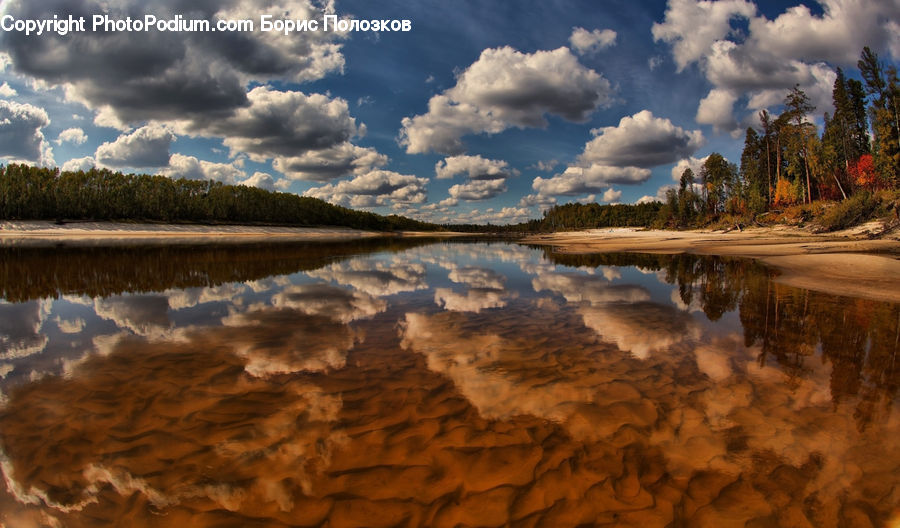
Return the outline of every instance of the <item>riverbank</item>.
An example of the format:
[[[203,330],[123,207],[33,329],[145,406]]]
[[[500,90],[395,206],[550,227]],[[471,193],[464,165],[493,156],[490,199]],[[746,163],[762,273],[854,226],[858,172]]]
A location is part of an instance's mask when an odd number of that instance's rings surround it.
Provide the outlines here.
[[[68,222],[60,225],[47,221],[2,221],[0,225],[0,246],[38,247],[59,245],[80,246],[103,245],[186,244],[330,241],[403,236],[459,236],[464,234],[457,233],[379,232],[337,227],[299,227],[227,225],[171,224],[108,222]]]
[[[873,223],[836,233],[818,234],[794,227],[753,228],[728,232],[704,230],[688,231],[661,231],[620,228],[533,235],[523,238],[524,243],[552,246],[554,250],[563,253],[627,252],[662,253],[688,253],[742,257],[758,259],[779,271],[778,281],[793,286],[842,295],[894,302],[900,302],[900,236],[896,232],[884,234],[881,224]]]

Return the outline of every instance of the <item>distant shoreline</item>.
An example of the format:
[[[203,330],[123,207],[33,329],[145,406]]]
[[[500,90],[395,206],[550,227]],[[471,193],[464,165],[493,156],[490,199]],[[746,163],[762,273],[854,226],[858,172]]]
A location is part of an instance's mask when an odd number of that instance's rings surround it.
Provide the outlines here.
[[[814,234],[794,227],[752,228],[727,233],[706,230],[688,231],[658,231],[627,228],[595,229],[585,231],[530,235],[522,239],[523,243],[552,246],[554,251],[565,253],[627,252],[660,253],[687,253],[754,258],[778,270],[777,281],[792,286],[841,295],[900,303],[900,234],[895,232],[879,238],[869,238],[870,234],[879,233],[882,227],[880,223],[874,222],[846,231],[827,234]]]
[[[434,233],[369,231],[339,227],[298,227],[251,225],[218,225],[74,221],[70,223],[59,224],[49,221],[1,221],[0,226],[0,247],[43,247],[61,245],[73,246],[110,245],[246,243],[331,241],[404,236],[424,236],[447,237],[466,235],[461,233],[438,232]]]

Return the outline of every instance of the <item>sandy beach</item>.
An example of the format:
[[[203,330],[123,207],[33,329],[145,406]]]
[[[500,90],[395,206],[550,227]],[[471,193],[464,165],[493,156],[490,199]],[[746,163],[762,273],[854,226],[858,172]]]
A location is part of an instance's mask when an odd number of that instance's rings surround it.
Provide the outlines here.
[[[827,234],[816,234],[797,228],[753,228],[729,232],[701,230],[691,231],[660,231],[625,228],[601,229],[527,236],[523,241],[532,244],[552,246],[554,250],[563,253],[621,252],[670,253],[688,253],[755,258],[781,272],[778,281],[790,285],[829,293],[895,302],[900,302],[900,237],[896,231],[873,239],[869,237],[882,232],[882,225],[873,222],[850,230]]]
[[[241,243],[342,240],[394,236],[394,234],[335,227],[320,227],[314,228],[298,227],[222,225],[156,224],[109,222],[75,222],[58,225],[47,221],[0,221],[0,246],[90,245],[118,245],[200,243]]]

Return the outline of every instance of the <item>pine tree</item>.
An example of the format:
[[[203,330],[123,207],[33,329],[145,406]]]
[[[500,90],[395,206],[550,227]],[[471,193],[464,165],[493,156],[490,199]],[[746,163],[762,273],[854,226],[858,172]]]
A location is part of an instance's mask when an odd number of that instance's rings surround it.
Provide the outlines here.
[[[747,202],[751,211],[758,213],[764,211],[767,205],[768,197],[768,176],[763,158],[766,154],[764,142],[754,128],[748,127],[746,132],[744,147],[741,158],[740,174],[746,186]]]

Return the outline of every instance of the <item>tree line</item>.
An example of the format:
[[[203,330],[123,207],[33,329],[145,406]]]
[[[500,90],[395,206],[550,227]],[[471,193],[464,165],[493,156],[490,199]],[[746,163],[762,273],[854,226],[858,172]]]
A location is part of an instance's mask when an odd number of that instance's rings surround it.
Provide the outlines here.
[[[838,67],[832,93],[834,115],[824,114],[824,128],[820,137],[817,127],[808,118],[815,110],[807,94],[796,85],[784,98],[782,114],[774,117],[765,110],[758,113],[759,127],[747,127],[739,168],[716,152],[707,157],[698,175],[688,168],[682,173],[678,187],[668,190],[657,223],[669,227],[687,227],[705,224],[725,216],[740,219],[787,207],[812,203],[817,200],[852,200],[852,206],[872,206],[871,193],[900,188],[900,81],[896,67],[884,65],[870,48],[865,47],[857,64],[863,81],[848,78]]]
[[[70,172],[18,164],[0,165],[0,220],[127,220],[171,222],[228,223],[250,223],[298,226],[340,226],[360,229],[386,231],[397,230],[436,231],[439,226],[396,215],[385,216],[333,205],[319,199],[240,185],[229,185],[209,180],[174,179],[160,175],[130,174],[95,168],[85,171]]]

